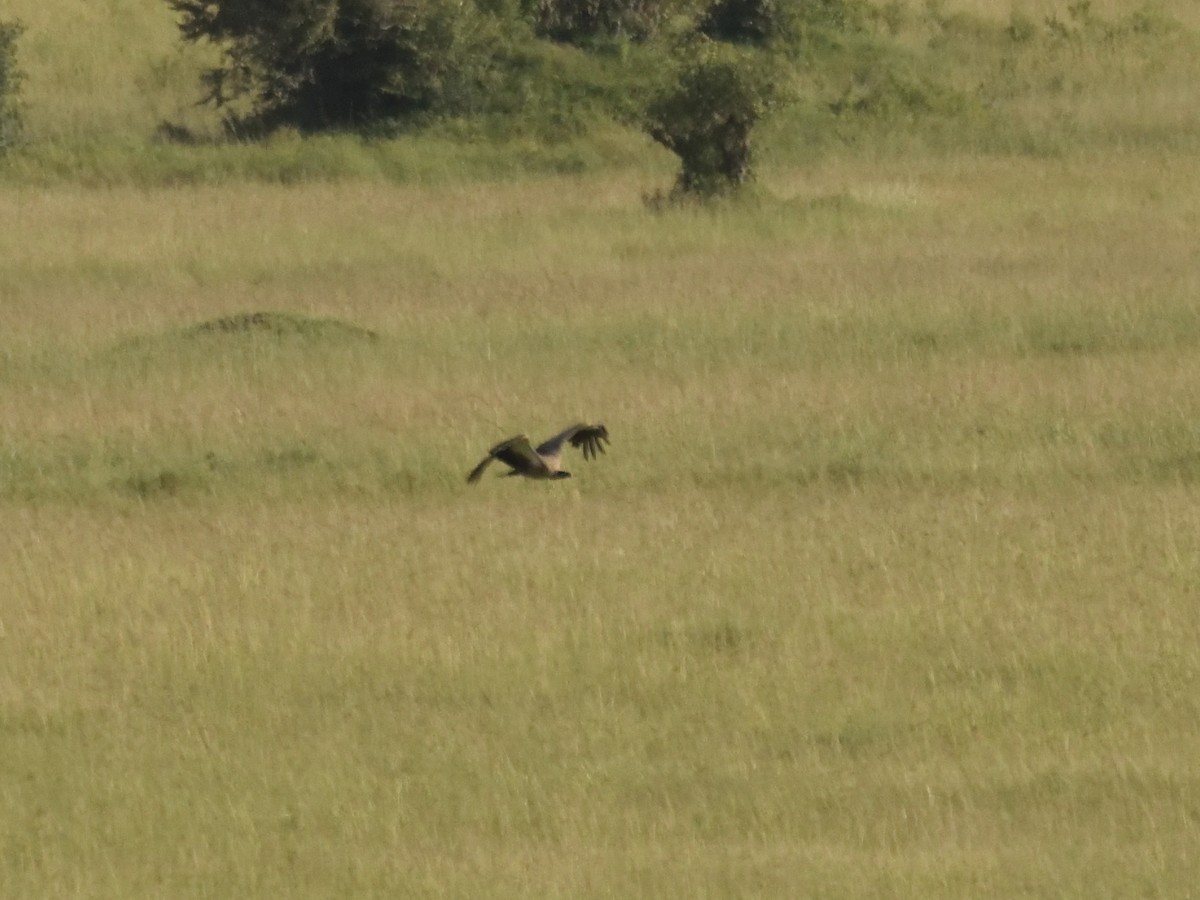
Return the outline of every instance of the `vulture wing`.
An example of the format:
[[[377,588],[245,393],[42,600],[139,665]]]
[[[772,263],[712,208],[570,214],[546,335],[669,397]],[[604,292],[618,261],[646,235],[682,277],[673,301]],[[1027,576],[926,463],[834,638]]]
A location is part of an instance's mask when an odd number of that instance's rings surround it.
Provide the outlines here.
[[[489,464],[495,459],[505,463],[518,472],[524,472],[544,467],[543,461],[536,455],[526,435],[519,435],[501,442],[491,449],[488,454],[469,474],[467,478],[468,484],[477,482]]]
[[[564,443],[569,443],[574,447],[582,450],[585,459],[591,459],[604,452],[603,442],[608,442],[608,431],[603,424],[592,425],[579,423],[568,428],[546,441],[537,448],[538,454],[549,456],[560,454]]]

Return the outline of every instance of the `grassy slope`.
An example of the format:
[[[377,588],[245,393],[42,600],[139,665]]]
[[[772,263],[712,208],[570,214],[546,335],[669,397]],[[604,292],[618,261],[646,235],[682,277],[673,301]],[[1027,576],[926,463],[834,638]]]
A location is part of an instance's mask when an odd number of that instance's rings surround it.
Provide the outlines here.
[[[162,118],[185,114],[197,93],[195,75],[203,56],[177,42],[171,11],[160,0],[106,0],[82,5],[31,0],[9,0],[3,16],[21,21],[27,30],[19,45],[20,63],[28,78],[23,92],[33,139],[66,142],[120,134],[131,140],[148,136]]]
[[[1096,126],[1047,157],[841,153],[801,172],[776,159],[762,204],[650,216],[637,198],[663,181],[661,169],[507,184],[381,185],[373,172],[344,183],[248,184],[162,189],[4,186],[1,201],[0,280],[0,802],[0,883],[15,896],[504,896],[1187,897],[1197,882],[1200,626],[1198,397],[1200,168],[1174,106],[1130,105],[1120,97],[1169,95],[1180,83],[1140,71],[1089,99]],[[510,431],[549,432],[577,416],[603,418],[615,436],[610,454],[557,485],[461,480],[484,446]],[[314,317],[284,335],[188,330],[195,323],[258,308]],[[134,147],[156,120],[113,98],[113,120]],[[1053,92],[1033,101],[1041,115],[1064,97]],[[87,128],[65,116],[43,134]]]
[[[807,52],[797,102],[763,129],[760,151],[767,164],[787,167],[834,153],[961,152],[1056,154],[1084,144],[1110,147],[1145,141],[1194,151],[1200,141],[1190,96],[1200,70],[1196,7],[1185,0],[1148,7],[1152,14],[1140,17],[1124,3],[1094,3],[1086,16],[1069,14],[1062,3],[1020,3],[1012,9],[965,1],[953,4],[893,3],[895,34],[849,38],[839,53]],[[529,109],[522,124],[451,123],[395,141],[365,141],[352,135],[301,141],[286,134],[266,144],[175,144],[155,137],[162,123],[184,126],[203,139],[221,134],[216,112],[196,106],[199,71],[213,59],[212,48],[181,45],[167,4],[158,0],[109,0],[78,9],[32,0],[11,0],[6,14],[27,24],[19,55],[25,73],[29,144],[0,164],[0,178],[9,183],[180,184],[257,180],[291,183],[318,179],[440,182],[653,167],[667,174],[672,160],[643,136],[623,126],[591,124],[587,135],[559,127],[564,98],[544,84],[533,85],[533,95],[559,98]],[[540,78],[618,84],[628,79],[616,55],[586,57],[573,49],[542,45]],[[869,101],[866,113],[834,115],[828,105],[836,100]],[[1011,18],[1033,29],[1023,40],[1014,41],[1004,28]],[[1056,39],[1050,19],[1064,26],[1067,40]],[[1123,26],[1116,41],[1103,36],[1111,25]]]

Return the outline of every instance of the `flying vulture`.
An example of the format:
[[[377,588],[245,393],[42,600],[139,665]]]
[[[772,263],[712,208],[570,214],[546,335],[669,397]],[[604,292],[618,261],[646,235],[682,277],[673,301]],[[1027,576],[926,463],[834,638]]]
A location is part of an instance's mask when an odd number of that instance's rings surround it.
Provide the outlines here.
[[[603,424],[590,425],[579,423],[568,428],[534,448],[526,435],[522,434],[505,440],[491,449],[488,454],[467,476],[468,483],[474,483],[478,481],[489,464],[494,460],[498,460],[511,467],[506,476],[522,476],[535,479],[561,479],[571,477],[571,473],[562,469],[562,452],[565,444],[581,449],[585,459],[591,459],[604,452],[604,443],[608,442],[608,431]]]

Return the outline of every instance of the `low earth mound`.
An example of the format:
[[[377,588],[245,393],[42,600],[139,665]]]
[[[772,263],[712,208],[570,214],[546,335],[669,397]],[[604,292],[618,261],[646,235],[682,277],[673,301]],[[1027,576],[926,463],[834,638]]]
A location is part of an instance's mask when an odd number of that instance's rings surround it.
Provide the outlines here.
[[[210,357],[223,355],[230,351],[238,355],[243,347],[263,347],[264,342],[304,350],[328,350],[337,351],[374,344],[382,339],[378,332],[333,318],[321,318],[292,313],[260,311],[234,314],[156,333],[132,336],[121,341],[103,354],[110,362],[118,361],[123,365],[136,358],[156,359],[165,355],[178,359],[180,355]]]

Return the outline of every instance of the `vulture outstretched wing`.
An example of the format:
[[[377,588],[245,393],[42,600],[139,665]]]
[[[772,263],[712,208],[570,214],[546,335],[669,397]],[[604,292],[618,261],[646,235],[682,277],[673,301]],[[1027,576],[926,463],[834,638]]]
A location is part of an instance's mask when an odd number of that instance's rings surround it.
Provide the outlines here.
[[[591,459],[604,452],[603,443],[608,441],[608,432],[605,426],[601,424],[592,425],[579,423],[568,428],[546,441],[537,448],[537,454],[551,456],[561,453],[562,445],[569,442],[573,447],[583,450],[584,459]]]

